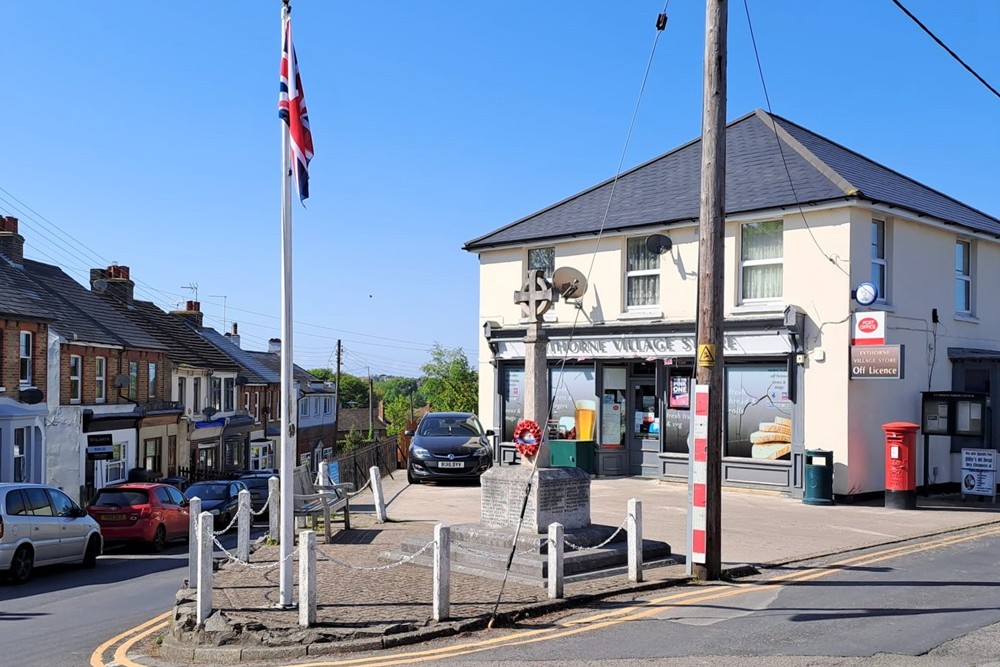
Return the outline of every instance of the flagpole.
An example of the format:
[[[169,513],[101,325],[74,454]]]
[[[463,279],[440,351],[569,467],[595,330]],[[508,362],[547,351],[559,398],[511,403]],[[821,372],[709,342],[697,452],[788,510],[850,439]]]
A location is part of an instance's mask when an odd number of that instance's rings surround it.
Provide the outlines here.
[[[294,537],[293,476],[297,408],[292,389],[293,348],[292,265],[292,211],[290,137],[288,123],[281,121],[282,141],[281,248],[281,358],[280,363],[281,385],[280,395],[281,415],[281,445],[279,470],[280,492],[280,519],[279,606],[287,608],[293,606],[293,567],[292,558]],[[283,0],[281,13],[282,39],[285,40],[285,28],[290,12],[289,0]]]

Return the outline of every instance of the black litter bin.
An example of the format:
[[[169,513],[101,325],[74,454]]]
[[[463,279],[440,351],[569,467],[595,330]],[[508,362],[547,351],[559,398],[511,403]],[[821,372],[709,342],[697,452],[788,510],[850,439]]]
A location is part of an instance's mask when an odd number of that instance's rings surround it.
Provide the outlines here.
[[[815,449],[805,451],[805,488],[802,503],[814,505],[833,505],[833,451]]]

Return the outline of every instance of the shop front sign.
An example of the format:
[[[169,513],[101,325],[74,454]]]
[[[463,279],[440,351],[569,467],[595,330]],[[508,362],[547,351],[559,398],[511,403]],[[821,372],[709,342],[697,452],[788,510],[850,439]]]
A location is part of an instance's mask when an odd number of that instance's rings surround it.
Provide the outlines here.
[[[663,334],[653,335],[559,338],[551,338],[546,346],[548,359],[608,359],[694,357],[697,352],[694,334]],[[722,348],[726,355],[733,356],[788,354],[793,350],[787,335],[773,333],[733,334],[724,336]],[[520,359],[524,357],[524,344],[520,339],[510,340],[495,340],[497,350],[496,357],[500,359]]]
[[[904,345],[852,345],[850,349],[850,379],[902,379],[904,375]]]

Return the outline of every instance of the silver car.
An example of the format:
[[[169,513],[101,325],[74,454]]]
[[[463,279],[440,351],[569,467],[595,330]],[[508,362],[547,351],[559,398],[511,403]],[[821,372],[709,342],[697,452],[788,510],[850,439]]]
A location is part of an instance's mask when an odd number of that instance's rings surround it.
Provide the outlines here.
[[[80,563],[86,567],[93,567],[104,546],[98,523],[62,491],[47,485],[23,483],[0,483],[0,572],[6,571],[15,583],[21,583],[29,579],[34,567],[62,563]]]

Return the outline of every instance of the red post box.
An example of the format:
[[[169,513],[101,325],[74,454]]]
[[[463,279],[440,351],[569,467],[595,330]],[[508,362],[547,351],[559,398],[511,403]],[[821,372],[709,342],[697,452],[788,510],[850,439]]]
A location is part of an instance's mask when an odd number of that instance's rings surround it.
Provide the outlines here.
[[[919,429],[918,425],[905,422],[894,422],[881,425],[885,435],[885,506],[897,509],[916,509],[916,433]]]

